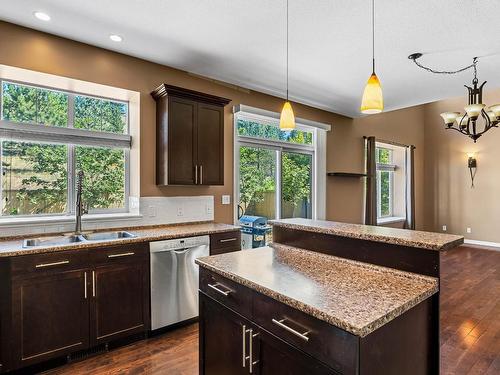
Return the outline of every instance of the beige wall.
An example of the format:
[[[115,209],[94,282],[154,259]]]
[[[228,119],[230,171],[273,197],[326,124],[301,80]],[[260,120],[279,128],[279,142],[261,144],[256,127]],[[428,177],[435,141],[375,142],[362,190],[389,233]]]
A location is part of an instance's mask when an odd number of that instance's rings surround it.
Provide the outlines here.
[[[465,88],[463,97],[445,100],[425,105],[425,170],[426,192],[425,210],[426,230],[442,231],[442,225],[446,225],[448,233],[463,234],[466,238],[485,241],[500,242],[500,169],[498,163],[500,159],[500,129],[492,129],[484,135],[475,144],[471,139],[452,130],[445,130],[443,122],[439,114],[448,111],[462,111],[466,101],[466,93]],[[474,188],[471,188],[470,174],[467,165],[467,152],[475,152],[478,165]],[[483,102],[490,105],[500,103],[500,90],[484,92]],[[471,227],[472,233],[466,233],[466,227]]]
[[[328,171],[362,172],[364,163],[363,136],[374,136],[379,139],[415,145],[415,176],[416,224],[418,229],[422,229],[424,225],[424,214],[422,209],[424,201],[424,186],[423,182],[424,166],[424,121],[423,106],[383,113],[362,118],[358,118],[335,126],[327,141]],[[358,179],[338,177],[328,177],[327,186],[327,217],[335,220],[351,222],[361,222],[363,211],[363,179]]]
[[[220,205],[221,194],[233,194],[233,171],[232,106],[240,103],[273,111],[279,112],[282,104],[282,99],[252,91],[220,84],[190,75],[182,71],[36,31],[0,21],[0,64],[9,65],[127,89],[140,92],[141,98],[140,114],[141,128],[141,176],[140,191],[142,196],[215,195],[215,221],[231,223],[233,218],[232,205]],[[149,93],[162,82],[233,99],[232,103],[226,107],[225,118],[225,185],[218,187],[156,187],[154,174],[155,152],[155,104]],[[416,145],[417,215],[417,227],[423,226],[423,125],[421,108],[386,113],[356,120],[302,105],[294,104],[295,116],[333,124],[333,130],[329,133],[327,141],[327,171],[363,171],[364,150],[362,136],[373,135],[383,139]],[[363,179],[327,177],[327,219],[352,222],[362,222],[363,202]]]

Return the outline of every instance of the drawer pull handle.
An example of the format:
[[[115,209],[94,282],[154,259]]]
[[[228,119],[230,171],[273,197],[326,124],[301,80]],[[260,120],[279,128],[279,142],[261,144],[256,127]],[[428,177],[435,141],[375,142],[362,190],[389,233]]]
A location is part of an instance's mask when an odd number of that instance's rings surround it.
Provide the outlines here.
[[[231,290],[225,291],[219,288],[219,286],[223,286],[221,284],[217,283],[215,284],[207,284],[210,288],[227,297],[232,291]]]
[[[256,361],[253,360],[253,339],[259,335],[258,333],[256,334],[253,333],[253,329],[250,329],[249,332],[250,333],[249,336],[250,341],[249,344],[249,373],[252,374],[253,372],[253,366],[255,365],[259,362],[258,360]]]
[[[41,268],[55,266],[60,265],[69,264],[69,260],[66,260],[62,261],[50,263],[46,263],[40,264],[35,265],[35,268]]]
[[[84,298],[87,299],[87,273],[85,270],[84,275]]]
[[[238,239],[236,238],[229,238],[227,239],[220,239],[221,244],[222,243],[235,241]]]
[[[126,252],[128,253],[124,253],[114,254],[108,255],[108,258],[113,258],[129,256],[136,254],[133,252]]]
[[[307,331],[303,333],[301,333],[288,326],[283,323],[286,319],[277,320],[273,318],[271,322],[291,333],[307,342],[308,342],[309,338],[309,337],[306,336],[309,334],[309,331]]]
[[[250,357],[247,357],[246,352],[246,333],[250,331],[246,329],[246,325],[242,325],[242,367],[245,368],[246,366],[246,360]]]

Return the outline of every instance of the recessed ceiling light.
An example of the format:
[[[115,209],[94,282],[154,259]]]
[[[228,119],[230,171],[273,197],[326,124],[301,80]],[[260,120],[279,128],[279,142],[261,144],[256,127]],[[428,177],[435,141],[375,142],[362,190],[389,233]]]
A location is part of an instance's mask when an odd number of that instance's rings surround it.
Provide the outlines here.
[[[50,21],[51,17],[46,13],[40,11],[36,11],[35,13],[34,11],[34,16],[38,19],[44,21]]]
[[[110,39],[115,42],[120,42],[124,39],[122,37],[116,34],[113,34],[109,36]]]

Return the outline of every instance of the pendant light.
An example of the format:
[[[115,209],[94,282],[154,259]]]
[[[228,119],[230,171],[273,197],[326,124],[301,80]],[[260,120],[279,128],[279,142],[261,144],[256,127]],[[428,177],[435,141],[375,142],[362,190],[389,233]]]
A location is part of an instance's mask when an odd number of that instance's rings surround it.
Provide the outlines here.
[[[372,73],[367,82],[363,94],[362,101],[360,109],[362,113],[367,114],[373,114],[382,112],[383,108],[383,95],[381,85],[379,80],[375,72],[375,59],[374,55],[375,45],[375,29],[374,22],[375,24],[374,7],[374,0],[372,0]]]
[[[288,98],[288,76],[289,78],[288,69],[289,54],[288,52],[289,48],[288,47],[288,24],[289,20],[288,13],[288,0],[286,0],[286,100],[283,106],[280,117],[280,130],[285,131],[290,131],[295,129],[295,118],[293,110]]]

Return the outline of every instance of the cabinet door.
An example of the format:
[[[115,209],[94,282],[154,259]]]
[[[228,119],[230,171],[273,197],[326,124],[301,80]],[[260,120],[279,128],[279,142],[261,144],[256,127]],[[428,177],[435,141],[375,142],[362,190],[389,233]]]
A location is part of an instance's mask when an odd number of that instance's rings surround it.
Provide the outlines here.
[[[253,329],[252,348],[252,360],[255,364],[252,369],[252,374],[267,375],[274,375],[278,374],[289,375],[316,375],[337,374],[337,373],[319,361],[297,349],[284,341],[265,331]]]
[[[224,185],[224,179],[224,107],[201,103],[198,103],[197,141],[198,154],[197,163],[199,166],[199,183],[203,185]]]
[[[26,366],[38,362],[87,348],[89,344],[89,301],[88,284],[89,271],[81,270],[74,270],[17,280],[13,281],[12,288],[13,329],[12,334],[13,339],[12,348],[14,367]]]
[[[168,155],[157,155],[158,159],[168,157],[168,184],[181,185],[192,185],[196,183],[195,178],[195,168],[197,156],[196,140],[197,102],[180,98],[172,97],[169,100],[168,117],[168,149],[163,151]]]
[[[202,293],[199,294],[200,314],[199,320],[200,324],[200,374],[209,375],[236,375],[248,373],[248,361],[243,368],[243,339],[244,341],[243,329],[249,326],[244,319]],[[245,344],[248,348],[248,339],[246,339]]]
[[[148,319],[148,276],[146,265],[141,262],[119,262],[108,265],[96,267],[92,272],[91,339],[93,345],[98,344],[129,335],[146,331]]]

